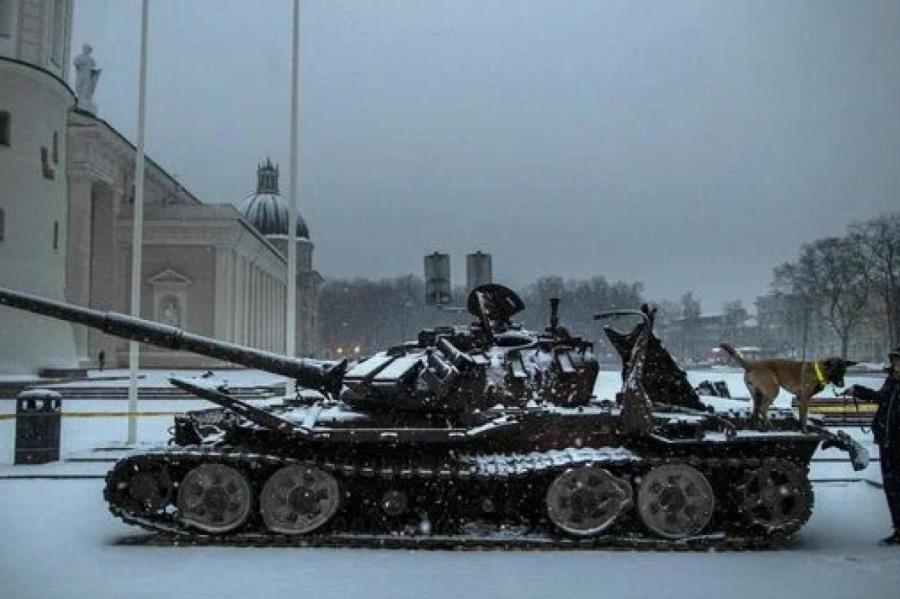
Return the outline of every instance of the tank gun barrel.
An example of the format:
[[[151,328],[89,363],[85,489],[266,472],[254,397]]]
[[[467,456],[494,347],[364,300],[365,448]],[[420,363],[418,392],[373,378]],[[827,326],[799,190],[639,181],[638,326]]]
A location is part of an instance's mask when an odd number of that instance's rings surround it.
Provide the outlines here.
[[[190,352],[296,379],[301,386],[333,393],[339,391],[347,364],[346,360],[336,362],[297,358],[217,340],[188,332],[180,328],[113,312],[105,312],[48,299],[0,287],[0,304],[57,319],[84,325],[117,337],[170,349]]]

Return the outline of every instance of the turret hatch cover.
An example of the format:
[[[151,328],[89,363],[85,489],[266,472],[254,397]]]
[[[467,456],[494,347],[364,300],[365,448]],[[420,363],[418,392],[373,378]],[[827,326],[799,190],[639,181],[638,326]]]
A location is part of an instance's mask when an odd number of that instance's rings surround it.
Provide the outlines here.
[[[512,290],[502,285],[490,283],[477,287],[468,295],[467,308],[468,312],[477,317],[481,317],[483,304],[486,315],[493,322],[506,322],[515,314],[522,311],[525,307],[521,298]],[[482,300],[479,301],[479,294]]]

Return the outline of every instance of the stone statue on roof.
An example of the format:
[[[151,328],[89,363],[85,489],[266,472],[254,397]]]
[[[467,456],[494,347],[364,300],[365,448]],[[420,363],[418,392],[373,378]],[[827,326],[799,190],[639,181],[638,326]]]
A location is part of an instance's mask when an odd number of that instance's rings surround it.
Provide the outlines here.
[[[78,100],[78,107],[95,115],[97,111],[97,107],[92,98],[101,72],[96,66],[95,61],[91,55],[92,51],[92,47],[88,44],[84,44],[81,53],[74,59],[73,63],[76,72],[75,89]]]

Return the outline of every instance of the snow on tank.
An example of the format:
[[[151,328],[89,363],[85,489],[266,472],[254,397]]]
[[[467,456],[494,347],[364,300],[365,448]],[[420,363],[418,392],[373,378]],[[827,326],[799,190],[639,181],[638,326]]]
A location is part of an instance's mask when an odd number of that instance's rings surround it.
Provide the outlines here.
[[[472,324],[422,330],[415,341],[386,349],[357,362],[298,359],[206,338],[169,326],[0,289],[0,304],[90,326],[119,337],[204,355],[292,377],[318,393],[286,398],[278,405],[257,406],[237,399],[211,379],[173,379],[171,383],[221,407],[176,416],[171,445],[128,455],[111,468],[104,493],[113,515],[169,538],[198,542],[364,544],[399,546],[517,545],[522,546],[603,546],[658,547],[677,543],[700,547],[756,547],[792,536],[807,521],[813,507],[807,466],[821,442],[847,449],[861,466],[865,452],[847,438],[814,426],[804,433],[792,415],[771,419],[773,430],[751,430],[745,414],[708,412],[688,383],[685,375],[652,332],[654,312],[649,309],[600,314],[602,318],[629,316],[640,320],[628,333],[605,327],[606,335],[623,358],[622,388],[615,398],[597,399],[591,395],[599,369],[591,343],[560,326],[559,301],[551,301],[551,323],[542,331],[529,331],[512,320],[524,307],[518,294],[494,284],[477,287],[467,299]]]

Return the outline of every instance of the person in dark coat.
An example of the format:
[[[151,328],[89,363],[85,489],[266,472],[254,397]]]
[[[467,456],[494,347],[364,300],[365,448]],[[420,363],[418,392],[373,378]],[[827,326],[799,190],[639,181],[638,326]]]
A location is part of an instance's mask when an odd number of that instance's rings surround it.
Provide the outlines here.
[[[900,346],[889,353],[888,377],[880,390],[876,391],[861,385],[854,385],[847,390],[849,395],[867,402],[877,403],[878,407],[872,423],[873,436],[879,447],[883,486],[890,511],[894,529],[893,534],[882,540],[883,545],[900,545]]]

